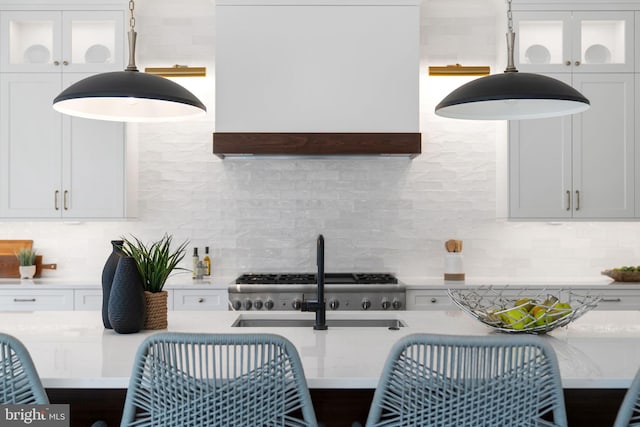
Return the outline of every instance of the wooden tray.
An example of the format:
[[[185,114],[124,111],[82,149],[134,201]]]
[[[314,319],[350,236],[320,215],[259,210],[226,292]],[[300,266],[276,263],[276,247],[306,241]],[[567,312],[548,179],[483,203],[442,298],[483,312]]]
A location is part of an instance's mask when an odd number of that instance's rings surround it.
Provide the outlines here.
[[[33,248],[33,240],[0,240],[0,255],[14,255],[22,248]]]
[[[600,274],[613,278],[617,282],[640,282],[640,272],[631,272],[611,270],[604,270]]]
[[[19,269],[19,264],[16,256],[12,254],[13,255],[0,255],[0,278],[20,278]],[[39,277],[44,269],[50,269],[54,270],[57,268],[57,264],[42,264],[42,256],[38,255],[36,258],[36,272],[34,277]]]

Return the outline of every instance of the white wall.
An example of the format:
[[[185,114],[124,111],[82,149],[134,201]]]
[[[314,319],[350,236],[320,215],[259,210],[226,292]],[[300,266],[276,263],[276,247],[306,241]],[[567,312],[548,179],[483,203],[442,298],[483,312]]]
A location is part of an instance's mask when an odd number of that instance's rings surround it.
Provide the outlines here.
[[[215,128],[213,121],[214,6],[211,0],[155,0],[136,3],[139,67],[177,64],[206,65],[210,74],[204,79],[189,79],[188,84],[209,107],[208,118],[193,123],[139,125],[139,218],[134,221],[64,224],[53,222],[0,222],[0,238],[32,238],[47,262],[58,262],[59,270],[48,276],[98,279],[112,239],[131,232],[146,241],[171,232],[177,241],[188,239],[200,248],[208,244],[213,248],[214,274],[232,275],[248,270],[314,270],[315,235],[324,233],[327,246],[327,270],[389,270],[404,276],[441,276],[445,239],[463,239],[467,276],[598,277],[601,269],[624,264],[640,264],[640,223],[515,223],[502,220],[506,171],[503,161],[505,149],[505,123],[456,121],[433,116],[433,107],[450,90],[463,81],[458,78],[427,78],[427,66],[459,62],[491,65],[494,72],[502,71],[502,36],[493,29],[504,21],[503,0],[422,0],[421,127],[423,134],[423,154],[414,160],[391,158],[277,159],[221,160],[211,155],[211,135]]]

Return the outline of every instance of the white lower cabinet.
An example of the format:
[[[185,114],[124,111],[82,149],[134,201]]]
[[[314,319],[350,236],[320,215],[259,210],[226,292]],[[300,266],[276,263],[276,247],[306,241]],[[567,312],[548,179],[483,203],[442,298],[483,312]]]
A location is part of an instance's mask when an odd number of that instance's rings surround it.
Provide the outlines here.
[[[58,289],[46,290],[36,289],[38,290],[25,289],[27,290],[12,290],[0,291],[0,311],[24,311],[47,310],[74,310],[74,292],[72,289],[62,290]]]
[[[101,310],[102,306],[102,289],[101,288],[97,289],[74,289],[74,310]]]
[[[195,311],[200,310],[228,310],[228,295],[227,291],[223,289],[209,290],[199,290],[175,289],[171,291],[173,294],[173,310],[191,310]]]
[[[406,290],[406,302],[407,310],[447,310],[457,308],[448,295],[446,290],[439,289],[441,290]]]
[[[597,287],[590,287],[566,286],[562,287],[556,286],[550,286],[546,288],[549,292],[561,289],[570,289],[577,294],[587,295],[600,295],[602,297],[595,310],[640,310],[640,289],[616,289]],[[446,288],[435,288],[433,289],[408,289],[406,293],[407,310],[445,310],[458,309],[448,296]],[[511,286],[509,290],[504,291],[503,295],[507,296],[512,293],[514,296],[522,294],[521,287]],[[543,288],[534,288],[536,293]],[[475,287],[469,286],[468,290],[471,291]]]
[[[6,289],[0,289],[0,311],[66,310],[86,310],[90,311],[101,310],[102,306],[102,289],[98,287],[90,287],[58,289],[44,289],[40,288]],[[168,292],[168,299],[167,304],[169,310],[228,310],[228,294],[226,289],[187,289],[165,288]]]

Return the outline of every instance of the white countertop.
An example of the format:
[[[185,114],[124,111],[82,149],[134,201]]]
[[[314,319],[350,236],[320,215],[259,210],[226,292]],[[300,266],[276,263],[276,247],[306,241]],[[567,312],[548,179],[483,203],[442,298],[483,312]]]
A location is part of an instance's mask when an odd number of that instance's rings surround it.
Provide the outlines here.
[[[311,327],[267,328],[233,328],[229,326],[239,317],[274,317],[313,318],[313,313],[277,312],[260,313],[169,311],[169,330],[177,332],[234,333],[268,332],[283,335],[293,342],[301,356],[309,386],[313,388],[375,388],[384,362],[391,347],[401,336],[414,333],[485,335],[494,333],[488,328],[460,311],[360,312],[327,312],[327,318],[397,318],[405,321],[407,326],[395,331],[384,328],[332,327],[326,331],[314,331]],[[100,313],[87,311],[63,312],[0,312],[0,331],[14,335],[24,342],[31,353],[45,388],[126,388],[135,352],[143,338],[158,331],[144,331],[136,334],[122,335],[103,328]],[[563,386],[567,388],[627,388],[640,365],[640,311],[591,311],[567,327],[554,331],[544,337],[552,343],[559,360]]]
[[[570,278],[536,277],[485,277],[467,276],[465,280],[459,281],[446,280],[442,277],[399,277],[399,280],[406,285],[408,289],[419,289],[460,287],[467,286],[485,286],[492,285],[496,286],[539,287],[573,287],[578,286],[583,287],[617,285],[622,284],[605,275],[595,276]],[[622,285],[627,286],[631,285],[631,283]],[[635,283],[632,285],[640,285],[640,283]]]
[[[29,289],[46,287],[50,289],[101,289],[100,279],[73,279],[51,278],[36,278],[31,280],[11,279],[0,279],[0,289]],[[232,279],[226,278],[213,278],[198,280],[194,280],[188,274],[169,278],[165,285],[165,289],[227,289]]]

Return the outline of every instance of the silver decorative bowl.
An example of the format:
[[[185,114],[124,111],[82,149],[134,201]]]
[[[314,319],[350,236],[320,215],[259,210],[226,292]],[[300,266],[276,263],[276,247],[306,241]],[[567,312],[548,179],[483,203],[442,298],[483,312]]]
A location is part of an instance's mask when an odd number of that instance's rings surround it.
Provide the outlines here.
[[[493,286],[471,289],[449,289],[448,293],[453,302],[463,311],[488,326],[499,331],[509,333],[520,333],[543,334],[570,323],[597,306],[602,296],[575,292],[569,289],[561,289],[549,290],[545,288],[520,288],[516,291],[507,287],[494,288]]]

